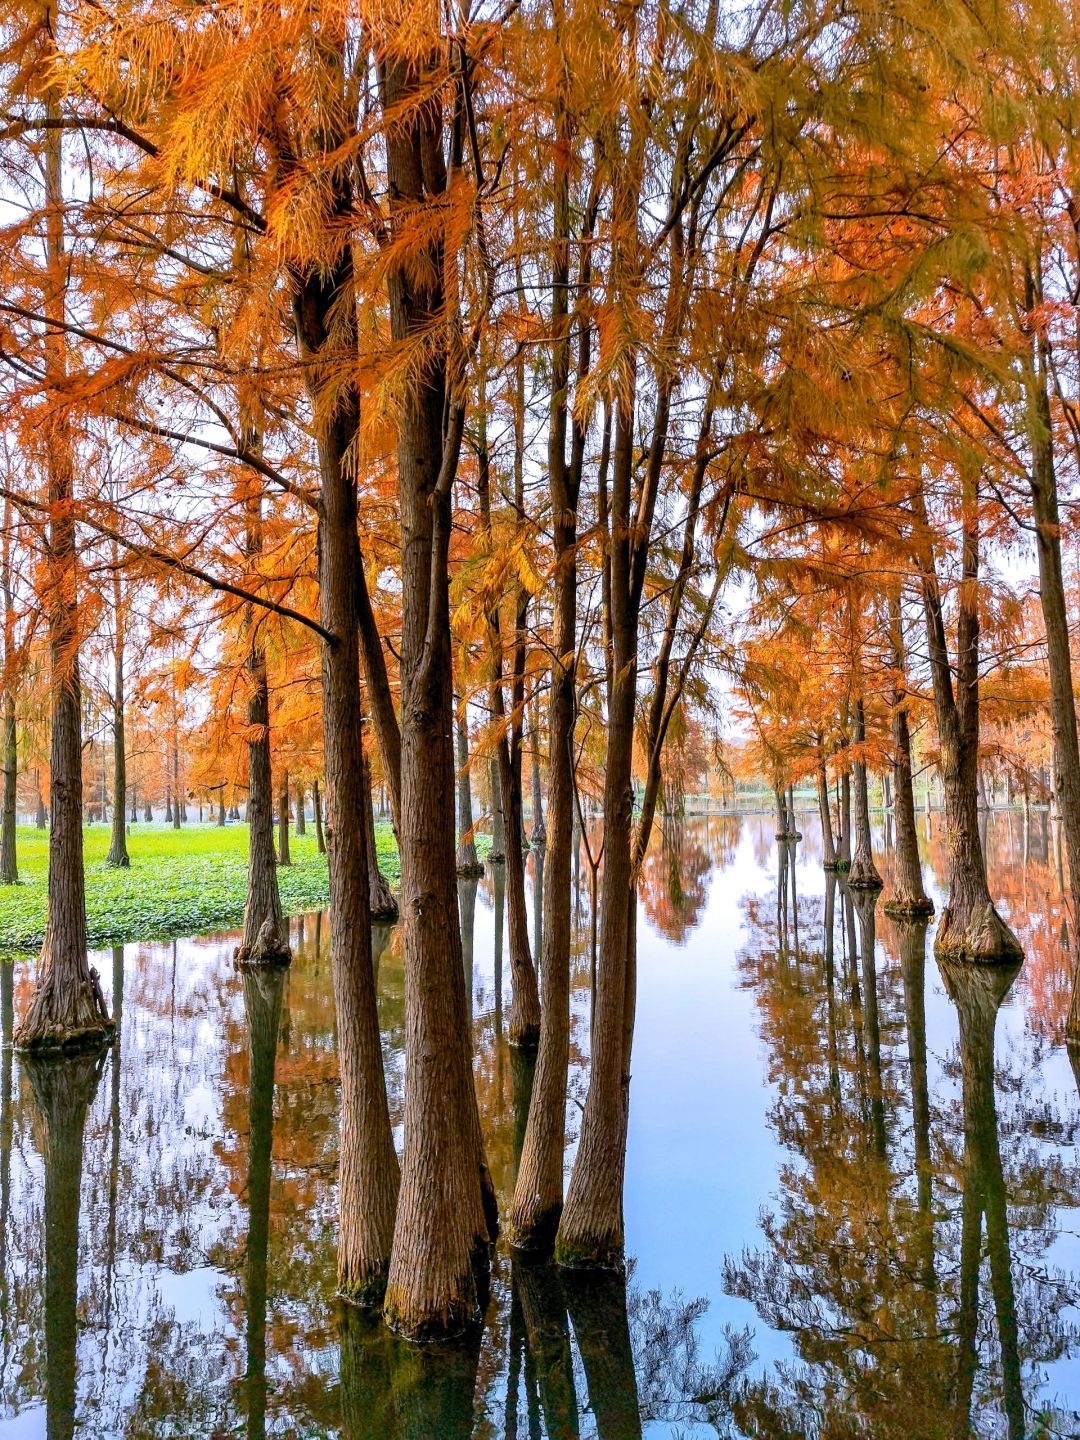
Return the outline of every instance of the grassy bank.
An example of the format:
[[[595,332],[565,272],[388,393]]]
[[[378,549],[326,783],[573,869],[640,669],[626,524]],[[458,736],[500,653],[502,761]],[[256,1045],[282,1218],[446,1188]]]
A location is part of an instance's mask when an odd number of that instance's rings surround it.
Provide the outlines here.
[[[189,826],[178,831],[156,824],[132,824],[128,840],[131,869],[115,869],[106,864],[110,835],[108,825],[91,825],[84,829],[88,932],[91,945],[199,934],[240,924],[246,898],[247,828],[244,824]],[[21,826],[16,839],[21,883],[15,887],[0,887],[0,950],[35,950],[42,942],[46,922],[48,833]],[[313,832],[304,837],[289,836],[293,864],[278,871],[283,905],[291,915],[325,905],[329,896],[326,857],[318,854]],[[395,886],[399,878],[399,859],[390,824],[376,826],[379,866]]]

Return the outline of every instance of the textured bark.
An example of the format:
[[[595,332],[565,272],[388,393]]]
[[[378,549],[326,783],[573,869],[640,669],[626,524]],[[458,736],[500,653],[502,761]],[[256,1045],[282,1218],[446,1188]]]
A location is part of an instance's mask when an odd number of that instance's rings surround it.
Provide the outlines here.
[[[455,731],[456,744],[458,829],[457,868],[460,877],[478,877],[483,874],[483,867],[478,857],[473,837],[473,815],[467,723],[463,711],[459,708],[457,712]]]
[[[637,625],[640,594],[635,582],[631,532],[631,492],[633,465],[633,389],[618,402],[611,506],[612,684],[608,702],[607,745],[604,794],[604,875],[590,1083],[582,1121],[581,1135],[557,1237],[556,1256],[566,1266],[623,1267],[623,1192],[629,1097],[629,1055],[626,1042],[627,1013],[632,992],[628,982],[631,907],[636,907],[631,858],[633,811],[632,767],[637,670]]]
[[[224,828],[226,825],[227,816],[224,798],[224,789],[219,790],[218,800],[217,817],[216,823],[219,828]]]
[[[989,890],[978,817],[977,776],[979,733],[978,613],[977,604],[978,566],[977,490],[973,479],[964,479],[962,577],[958,598],[955,693],[933,551],[924,513],[920,516],[926,537],[921,562],[924,611],[944,786],[950,860],[949,895],[935,938],[937,956],[1011,962],[1023,956],[1018,940],[996,911]]]
[[[306,821],[305,812],[306,798],[304,786],[301,782],[297,782],[295,788],[295,832],[297,836],[306,836]]]
[[[363,763],[363,781],[364,785],[363,814],[366,836],[371,919],[381,921],[395,921],[398,917],[398,905],[387,881],[379,868],[374,823],[373,800],[369,762],[365,755]]]
[[[389,1117],[373,967],[364,799],[359,641],[361,562],[355,470],[348,460],[359,430],[359,401],[354,389],[339,384],[343,364],[351,364],[356,345],[351,248],[344,242],[331,265],[315,267],[294,276],[294,320],[316,427],[320,488],[317,512],[317,542],[320,622],[332,639],[321,643],[326,822],[330,898],[331,964],[336,1008],[341,1095],[338,1190],[340,1217],[338,1283],[344,1297],[358,1303],[379,1303],[389,1270],[399,1183],[399,1169]],[[328,98],[324,144],[332,152],[349,131],[344,41],[329,20],[322,34],[324,70],[341,98],[340,126]],[[344,172],[335,168],[334,206],[339,217],[351,213],[352,199]],[[335,404],[327,404],[326,387],[333,391]]]
[[[98,1088],[105,1052],[61,1057],[33,1055],[23,1061],[42,1120],[42,1146],[45,1181],[44,1220],[45,1281],[44,1312],[46,1420],[46,1440],[70,1440],[75,1431],[77,1393],[79,1217],[84,1135],[87,1112]]]
[[[824,756],[822,753],[819,757],[817,776],[817,786],[822,839],[823,868],[828,872],[836,869],[837,860],[833,834],[828,785]]]
[[[272,768],[269,719],[269,696],[265,650],[253,607],[248,607],[245,617],[248,640],[247,666],[248,778],[247,820],[249,833],[248,884],[242,943],[234,955],[239,964],[288,964],[291,958],[287,926],[282,913],[274,853]],[[261,499],[257,493],[249,499],[246,509],[246,551],[253,562],[262,549]]]
[[[262,1440],[266,1432],[266,1317],[274,1097],[276,1057],[285,976],[283,970],[247,970],[243,978],[244,1007],[248,1026],[249,1086],[248,1109],[248,1158],[247,1181],[248,1225],[244,1286],[244,1304],[246,1323],[246,1361],[244,1381],[247,1403],[247,1440]]]
[[[116,555],[114,552],[113,601],[115,634],[114,639],[113,736],[113,807],[111,841],[107,861],[111,865],[123,868],[129,867],[130,861],[127,848],[125,819],[127,786],[126,775],[125,714],[125,681],[124,668],[125,646],[125,628],[122,594]]]
[[[543,805],[543,792],[540,763],[540,747],[539,700],[534,699],[530,720],[531,762],[532,830],[529,843],[535,848],[541,848],[546,844],[547,834]]]
[[[497,756],[492,756],[489,766],[491,801],[492,845],[488,855],[489,862],[493,864],[502,864],[505,860],[505,834],[503,801],[500,766]]]
[[[39,772],[37,780],[37,800],[35,822],[37,830],[43,830],[47,827],[48,821],[48,816],[41,788]]]
[[[413,1340],[453,1335],[479,1316],[497,1211],[483,1148],[473,1077],[458,914],[455,852],[452,663],[448,579],[452,487],[465,417],[446,387],[446,352],[428,342],[402,399],[398,438],[399,503],[402,538],[401,733],[401,899],[406,995],[406,1073],[402,1181],[385,1309],[389,1324]],[[381,105],[397,117],[386,129],[387,176],[392,227],[446,190],[441,111],[433,104],[409,105],[421,81],[400,56],[382,57],[380,75]],[[441,243],[431,237],[423,264],[390,262],[387,281],[392,339],[397,346],[408,346],[443,318]]]
[[[278,814],[277,861],[278,866],[291,866],[289,826],[289,774],[287,769],[283,771],[279,788],[277,810]]]
[[[848,871],[848,884],[855,889],[878,890],[882,889],[882,881],[873,859],[868,797],[867,770],[865,759],[860,756],[854,762],[855,834],[855,848]],[[855,728],[855,743],[861,746],[865,741],[865,716],[863,699],[859,695],[854,706]]]
[[[998,1010],[1020,968],[1016,961],[995,968],[973,967],[939,958],[941,974],[958,1014],[963,1095],[964,1150],[959,1330],[962,1338],[957,1391],[956,1434],[969,1434],[970,1381],[978,1366],[971,1364],[977,1323],[982,1221],[985,1216],[986,1241],[1002,1371],[1002,1399],[1010,1440],[1022,1440],[1026,1433],[1016,1299],[1010,1252],[1006,1186],[1003,1172],[994,1091],[994,1035]]]
[[[44,943],[30,1005],[14,1035],[15,1046],[26,1049],[97,1047],[109,1038],[112,1029],[95,971],[88,965],[83,860],[81,690],[79,666],[78,558],[75,522],[70,506],[75,492],[71,440],[62,411],[45,419],[48,482],[49,526],[45,542],[46,597],[50,674],[50,764],[52,821],[49,840],[48,915]],[[64,323],[64,252],[60,130],[50,130],[45,145],[46,195],[50,208],[47,230],[47,253],[52,275],[46,297],[46,312],[57,326],[46,339],[46,371],[49,381],[60,386],[65,378]],[[59,103],[51,90],[45,108],[58,120]]]
[[[891,890],[884,908],[888,914],[898,916],[928,916],[933,914],[934,904],[925,894],[916,826],[910,738],[907,710],[906,657],[899,600],[895,595],[889,597],[889,622],[892,657],[896,680],[892,695],[892,759],[895,837]]]
[[[3,782],[2,811],[0,815],[0,884],[18,884],[16,845],[17,798],[17,768],[18,762],[15,699],[16,663],[14,595],[12,590],[11,549],[12,542],[11,503],[9,498],[4,505],[2,545],[0,556],[0,586],[4,607],[2,688],[3,692]]]
[[[321,796],[318,780],[313,782],[312,790],[314,823],[316,832],[317,853],[322,854],[326,853],[325,837],[323,827]]]

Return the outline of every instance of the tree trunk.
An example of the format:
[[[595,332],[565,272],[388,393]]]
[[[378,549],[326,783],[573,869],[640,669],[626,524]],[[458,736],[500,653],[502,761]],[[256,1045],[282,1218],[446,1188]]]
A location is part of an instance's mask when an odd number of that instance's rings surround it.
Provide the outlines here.
[[[3,696],[3,772],[4,776],[2,810],[0,818],[0,884],[18,884],[16,845],[18,752],[15,701],[15,671],[16,663],[14,598],[12,588],[11,555],[12,535],[10,498],[4,504],[2,547],[0,555],[0,587],[2,591],[4,607]]]
[[[533,825],[529,843],[534,847],[543,847],[546,843],[547,835],[543,807],[543,793],[540,764],[539,703],[538,697],[534,702],[531,714],[530,733],[532,749],[531,760],[532,818]]]
[[[164,821],[167,825],[171,825],[173,821],[172,790],[167,787],[166,794],[166,800]]]
[[[306,836],[306,824],[305,809],[306,799],[304,785],[298,781],[295,787],[295,832],[297,836]]]
[[[471,782],[467,722],[463,706],[457,710],[455,734],[456,744],[458,827],[457,864],[458,875],[464,877],[478,877],[483,874],[483,867],[479,860],[474,842]]]
[[[631,909],[636,908],[631,859],[633,815],[632,763],[637,684],[637,634],[639,595],[635,584],[631,516],[634,396],[631,382],[618,401],[611,509],[612,680],[608,700],[607,746],[604,793],[604,874],[591,1075],[579,1143],[557,1239],[556,1255],[562,1265],[623,1268],[623,1192],[629,1097],[628,1013],[632,1013],[633,989],[630,980]]]
[[[899,598],[892,594],[889,598],[889,624],[893,666],[896,677],[892,697],[892,759],[895,836],[891,892],[884,908],[890,916],[932,916],[934,907],[924,888],[916,827],[910,739],[906,694],[906,658]]]
[[[217,826],[223,829],[226,825],[226,807],[224,799],[224,790],[219,790],[217,821]]]
[[[289,774],[287,769],[283,771],[279,788],[278,799],[278,839],[277,862],[279,866],[291,866],[289,826]]]
[[[106,862],[113,866],[127,868],[130,864],[126,840],[126,801],[127,795],[125,729],[125,686],[124,663],[125,629],[122,606],[123,602],[118,566],[118,558],[114,546],[113,563],[113,602],[115,631],[114,656],[113,725],[113,806],[111,843]]]
[[[828,782],[823,751],[819,753],[817,780],[819,810],[822,833],[823,868],[828,872],[836,869],[837,860],[832,828]]]
[[[925,619],[944,785],[950,858],[949,898],[941,917],[935,942],[935,955],[984,961],[1014,961],[1023,955],[1019,942],[997,912],[989,893],[979,822],[976,778],[979,736],[978,612],[977,607],[978,561],[977,493],[974,481],[964,477],[962,578],[958,598],[956,680],[955,695],[931,539],[924,510],[920,516],[925,538],[921,563]]]
[[[326,848],[323,827],[321,797],[318,781],[314,780],[312,789],[313,803],[313,811],[316,834],[317,852],[321,854],[326,854]]]
[[[248,885],[242,943],[234,955],[238,965],[267,964],[288,964],[291,958],[287,925],[283,917],[276,867],[273,826],[273,785],[269,717],[269,694],[265,650],[254,607],[248,606],[245,615],[248,643],[247,665],[248,777],[247,819],[249,832]],[[245,546],[253,566],[262,550],[262,497],[257,491],[247,501]]]
[[[144,817],[144,822],[149,823],[153,822],[153,814],[152,807],[149,801],[145,804]]]
[[[36,791],[37,801],[35,822],[37,830],[43,830],[47,828],[48,822],[48,813],[45,805],[41,787],[40,776],[39,771],[37,777]]]
[[[48,908],[45,938],[31,1001],[13,1039],[17,1049],[96,1048],[109,1039],[112,1028],[95,970],[88,965],[83,858],[81,689],[79,665],[78,560],[76,529],[72,508],[74,480],[71,438],[62,412],[45,420],[50,520],[45,544],[46,596],[50,666],[50,775],[52,820],[49,839]],[[46,198],[50,207],[47,230],[47,252],[51,271],[45,308],[57,326],[46,340],[46,371],[51,382],[62,383],[65,375],[63,274],[64,260],[60,129],[53,129],[45,142]],[[50,90],[46,111],[59,120],[59,106]]]
[[[379,868],[374,824],[373,801],[371,782],[370,764],[365,754],[363,762],[363,773],[364,791],[363,804],[368,866],[370,907],[372,919],[384,922],[398,920],[398,905],[387,881]]]
[[[500,766],[497,756],[493,755],[489,763],[492,825],[492,845],[488,855],[489,862],[493,864],[502,864],[505,860],[505,830]]]
[[[340,238],[332,266],[314,266],[294,278],[293,316],[316,428],[320,481],[317,534],[320,622],[333,639],[321,642],[323,721],[332,972],[337,1020],[341,1097],[338,1187],[340,1222],[337,1283],[346,1299],[363,1304],[378,1303],[384,1294],[390,1263],[400,1175],[389,1117],[373,964],[365,827],[359,641],[360,593],[363,570],[359,544],[356,469],[350,461],[359,431],[359,399],[353,387],[340,385],[341,368],[353,365],[356,343],[352,254],[348,241]],[[344,40],[330,19],[322,34],[322,57],[339,96],[347,90]],[[353,203],[343,168],[334,167],[334,204],[338,215],[349,215]],[[335,107],[328,103],[323,143],[330,152],[345,140],[334,124]],[[335,399],[327,403],[327,386]]]
[[[472,1069],[457,898],[454,809],[453,678],[448,579],[452,489],[465,417],[456,394],[447,392],[447,350],[425,342],[412,383],[403,390],[399,419],[398,467],[402,560],[400,851],[406,1004],[406,1073],[402,1184],[384,1314],[391,1326],[414,1340],[458,1333],[479,1315],[486,1281],[489,1242],[497,1224],[497,1208],[484,1154]],[[415,223],[416,210],[446,190],[441,107],[411,104],[422,81],[412,64],[394,53],[381,61],[380,86],[383,111],[396,116],[385,132],[391,227]],[[444,314],[442,242],[433,236],[427,243],[426,264],[389,262],[387,279],[393,344],[408,348]]]
[[[543,993],[539,1050],[523,1147],[509,1222],[509,1243],[518,1251],[546,1256],[552,1252],[562,1212],[569,1037],[570,972],[572,941],[572,863],[576,817],[574,793],[574,731],[576,711],[577,512],[586,429],[575,416],[569,467],[566,461],[569,361],[569,148],[556,158],[556,247],[553,270],[553,334],[555,338],[548,462],[555,563],[552,658],[550,668],[547,842],[543,899],[543,946],[538,945]],[[588,323],[584,323],[580,342],[578,372],[588,365]]]
[[[854,761],[855,825],[855,850],[848,872],[848,884],[854,889],[877,890],[882,889],[882,882],[873,859],[868,797],[867,770],[865,759],[861,754]],[[863,699],[860,695],[855,701],[855,743],[860,746],[865,743],[865,716]]]
[[[178,745],[174,739],[172,755],[172,776],[173,780],[172,793],[173,802],[171,815],[173,829],[181,829],[181,800],[179,788],[179,762]]]
[[[851,778],[849,770],[845,770],[839,780],[840,790],[839,813],[838,859],[837,870],[847,871],[851,862]]]

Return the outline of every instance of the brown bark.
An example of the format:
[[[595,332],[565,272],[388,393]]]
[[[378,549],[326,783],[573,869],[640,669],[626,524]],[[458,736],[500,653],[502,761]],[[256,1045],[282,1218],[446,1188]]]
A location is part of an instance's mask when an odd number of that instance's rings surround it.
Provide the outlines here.
[[[342,366],[353,364],[356,340],[351,249],[344,239],[331,265],[313,266],[294,277],[294,323],[316,426],[320,482],[317,535],[320,621],[330,637],[321,643],[326,821],[330,899],[331,960],[337,1020],[341,1097],[338,1192],[340,1216],[338,1282],[342,1295],[358,1304],[379,1303],[389,1270],[399,1184],[399,1169],[389,1117],[373,967],[364,799],[359,644],[361,562],[355,470],[348,460],[359,430],[359,400],[353,387],[339,384]],[[323,33],[323,61],[340,103],[340,111],[327,99],[324,146],[331,153],[348,135],[344,41],[329,21]],[[352,196],[343,170],[335,168],[333,201],[338,217],[351,214]],[[333,389],[335,404],[327,404],[326,387]]]
[[[363,805],[368,865],[370,908],[372,919],[385,922],[397,920],[398,916],[398,905],[389,886],[378,865],[377,848],[374,823],[373,800],[369,760],[365,755],[363,765],[364,796]]]
[[[126,841],[126,796],[125,691],[124,659],[125,649],[125,629],[122,592],[118,566],[118,557],[114,546],[113,561],[114,660],[113,719],[113,805],[111,841],[106,863],[126,869],[130,864]]]
[[[543,804],[543,790],[540,763],[540,750],[539,699],[534,699],[530,720],[531,762],[532,831],[530,837],[530,845],[535,848],[542,848],[546,843],[547,835]]]
[[[16,845],[17,798],[17,766],[18,762],[15,699],[15,673],[16,663],[14,599],[12,589],[11,550],[12,541],[11,502],[7,499],[4,506],[2,545],[0,556],[0,586],[4,607],[4,642],[2,679],[3,685],[3,793],[0,820],[0,884],[18,884]]]
[[[976,482],[964,477],[962,575],[958,598],[957,647],[954,689],[935,563],[921,495],[917,496],[923,539],[921,573],[927,638],[941,756],[950,857],[949,897],[941,918],[935,942],[935,955],[983,961],[1014,961],[1023,955],[1018,940],[996,911],[989,890],[978,817],[977,772],[979,738],[978,501]]]
[[[326,847],[323,827],[321,793],[317,779],[312,786],[313,811],[316,834],[317,853],[326,854]]]
[[[399,416],[398,471],[402,537],[401,736],[401,897],[406,994],[406,1077],[402,1183],[384,1313],[391,1326],[414,1340],[457,1333],[478,1316],[497,1213],[483,1147],[474,1085],[458,916],[455,849],[452,665],[448,580],[452,488],[464,424],[463,400],[447,383],[447,353],[431,336],[445,322],[442,280],[446,264],[439,239],[428,240],[423,264],[390,262],[387,279],[392,340],[414,360],[414,383],[406,387]],[[392,228],[446,191],[441,110],[433,103],[415,104],[421,77],[404,58],[380,56],[381,104],[396,117],[386,130],[387,173]]]
[[[302,782],[297,782],[295,788],[295,832],[297,836],[306,836],[306,828],[305,807],[306,801],[305,790]]]
[[[819,751],[817,775],[817,783],[819,810],[822,833],[823,868],[828,872],[836,869],[837,859],[833,836],[828,784],[824,753]]]
[[[277,864],[282,867],[291,865],[289,826],[289,774],[287,769],[283,771],[278,794],[278,837]]]
[[[282,913],[274,853],[272,768],[269,721],[269,696],[265,651],[254,608],[249,606],[245,616],[248,635],[247,674],[249,688],[247,701],[248,741],[248,791],[247,818],[249,834],[248,884],[242,943],[235,953],[237,964],[288,964],[291,958],[287,926]],[[262,549],[261,499],[257,493],[249,499],[246,509],[246,551],[252,562]]]
[[[94,968],[88,965],[83,861],[81,691],[79,661],[78,561],[76,531],[72,508],[74,481],[71,440],[62,412],[45,418],[48,483],[49,527],[45,541],[46,599],[50,669],[50,762],[52,822],[49,835],[48,913],[45,937],[31,1000],[13,1038],[17,1049],[97,1048],[111,1036],[112,1027]],[[64,256],[60,130],[49,130],[45,148],[46,198],[50,206],[47,235],[48,276],[45,312],[62,327],[64,316]],[[47,337],[46,371],[51,383],[62,383],[66,369],[62,328]],[[59,104],[51,90],[45,108],[58,120]]]
[[[47,827],[48,821],[48,816],[41,788],[39,771],[38,775],[36,789],[37,801],[35,823],[37,830],[43,830]]]
[[[569,466],[566,459],[569,365],[569,153],[558,151],[555,200],[556,241],[553,268],[552,328],[554,339],[551,410],[548,449],[549,487],[555,559],[549,727],[547,843],[543,900],[543,945],[538,947],[544,998],[537,1065],[509,1224],[509,1241],[516,1250],[547,1256],[552,1251],[562,1211],[569,1032],[570,967],[572,938],[571,890],[574,823],[574,731],[576,712],[577,511],[585,438],[584,422],[575,417]],[[589,367],[589,325],[582,326],[578,358],[578,377]],[[583,260],[583,295],[589,276]]]
[[[875,865],[872,852],[872,841],[869,817],[867,770],[865,759],[860,752],[854,762],[855,834],[855,849],[848,871],[848,883],[853,889],[880,890],[883,883]],[[861,695],[855,701],[855,743],[860,746],[865,743],[865,712],[863,699]]]
[[[899,598],[892,594],[889,598],[889,629],[895,679],[892,697],[892,760],[895,837],[891,889],[884,907],[887,914],[898,916],[928,916],[933,914],[933,903],[925,894],[916,826],[910,737],[906,695],[906,658]]]
[[[458,708],[455,731],[456,743],[458,830],[457,869],[460,877],[479,877],[483,872],[483,867],[479,860],[473,837],[473,813],[467,723],[463,708]]]

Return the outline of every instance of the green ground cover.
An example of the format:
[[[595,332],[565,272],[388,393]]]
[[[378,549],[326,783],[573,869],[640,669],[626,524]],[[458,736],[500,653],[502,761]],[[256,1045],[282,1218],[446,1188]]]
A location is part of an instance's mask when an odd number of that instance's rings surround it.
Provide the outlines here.
[[[241,923],[246,895],[247,827],[243,824],[188,826],[178,831],[160,824],[133,823],[128,838],[131,869],[116,869],[106,864],[110,833],[108,825],[88,825],[84,831],[88,931],[91,945],[200,934]],[[46,921],[48,833],[21,826],[16,837],[20,885],[0,888],[0,951],[36,949],[42,942]],[[329,900],[326,858],[318,854],[311,825],[307,837],[289,836],[293,865],[278,870],[283,905],[290,915],[320,907]],[[384,823],[375,826],[380,868],[393,885],[400,879],[399,859],[391,825]]]

